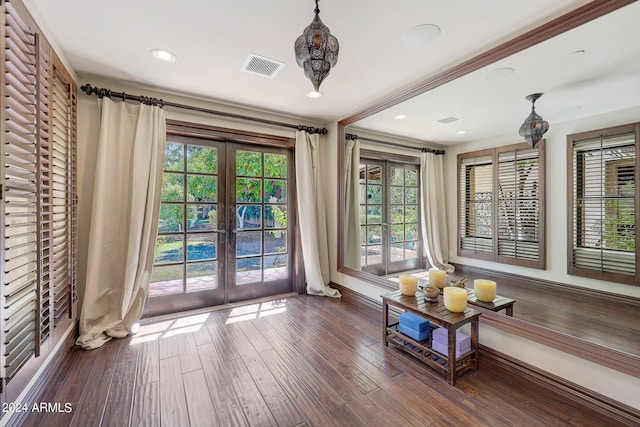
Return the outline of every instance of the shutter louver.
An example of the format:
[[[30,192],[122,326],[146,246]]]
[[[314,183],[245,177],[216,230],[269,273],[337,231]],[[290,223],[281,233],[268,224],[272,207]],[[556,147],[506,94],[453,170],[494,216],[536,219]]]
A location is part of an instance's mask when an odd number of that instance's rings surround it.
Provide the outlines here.
[[[636,220],[635,209],[636,203],[635,132],[613,135],[602,135],[601,137],[577,141],[573,143],[573,240],[573,256],[572,263],[575,268],[596,271],[602,273],[616,273],[634,278],[636,274]]]
[[[502,152],[498,153],[498,181],[497,185],[498,209],[498,256],[518,259],[539,260],[539,215],[540,203],[539,164],[538,151],[532,149],[516,150]]]
[[[3,186],[2,223],[4,246],[2,261],[3,280],[2,285],[2,332],[4,348],[3,357],[4,373],[8,382],[24,364],[35,354],[39,312],[37,308],[38,300],[38,175],[37,168],[38,142],[36,136],[37,109],[36,100],[36,45],[35,36],[8,1],[4,9],[5,29],[3,90],[2,174],[1,181]]]

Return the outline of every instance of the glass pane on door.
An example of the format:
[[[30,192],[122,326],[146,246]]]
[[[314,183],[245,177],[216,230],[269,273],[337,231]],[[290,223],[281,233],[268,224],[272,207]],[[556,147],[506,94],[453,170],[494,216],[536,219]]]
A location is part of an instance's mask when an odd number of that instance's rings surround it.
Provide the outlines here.
[[[238,147],[235,152],[235,187],[234,205],[231,211],[235,213],[234,226],[231,243],[233,247],[232,254],[235,258],[234,267],[235,272],[230,282],[234,288],[231,292],[239,299],[242,295],[255,297],[268,294],[277,288],[292,289],[291,272],[291,245],[287,216],[290,209],[291,189],[288,180],[289,176],[290,152],[276,149],[245,149]]]
[[[201,307],[223,301],[224,281],[220,271],[220,263],[224,256],[221,252],[222,236],[218,228],[225,218],[219,218],[219,200],[221,196],[219,169],[221,143],[172,136],[168,138],[165,148],[165,158],[157,238],[149,290],[149,311],[154,314],[167,311],[164,307],[176,307],[173,311]]]

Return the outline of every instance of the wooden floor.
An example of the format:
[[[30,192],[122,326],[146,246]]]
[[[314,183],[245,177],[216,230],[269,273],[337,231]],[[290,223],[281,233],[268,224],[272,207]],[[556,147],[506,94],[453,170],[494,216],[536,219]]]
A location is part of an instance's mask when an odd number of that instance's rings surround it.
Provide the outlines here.
[[[43,387],[37,402],[71,404],[71,412],[29,413],[22,426],[216,426],[502,426],[615,426],[621,424],[563,398],[483,359],[479,371],[463,374],[455,387],[420,362],[397,350],[381,345],[381,316],[378,310],[320,297],[297,296],[285,299],[259,303],[147,324],[135,336],[110,342],[98,350],[88,351],[73,349],[68,352],[50,383]]]

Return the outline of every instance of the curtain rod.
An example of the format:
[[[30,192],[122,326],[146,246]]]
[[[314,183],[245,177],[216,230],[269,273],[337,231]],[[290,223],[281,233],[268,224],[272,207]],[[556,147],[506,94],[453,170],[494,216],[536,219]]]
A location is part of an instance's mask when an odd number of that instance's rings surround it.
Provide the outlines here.
[[[96,94],[100,99],[105,96],[109,98],[121,98],[123,101],[128,100],[140,102],[149,105],[157,105],[161,107],[167,106],[214,115],[237,119],[257,122],[271,125],[305,131],[312,134],[317,133],[325,136],[329,131],[325,128],[319,128],[301,125],[297,125],[242,115],[203,108],[172,102],[150,97],[133,95],[122,92],[116,92],[109,89],[94,87],[87,83],[79,88],[88,95]]]
[[[387,145],[410,149],[419,149],[423,152],[429,153],[433,153],[437,155],[445,155],[445,150],[429,148],[430,147],[421,147],[423,148],[403,144],[380,140],[363,137],[359,137],[358,135],[346,133],[345,138],[349,140],[358,139],[364,141],[382,144]]]

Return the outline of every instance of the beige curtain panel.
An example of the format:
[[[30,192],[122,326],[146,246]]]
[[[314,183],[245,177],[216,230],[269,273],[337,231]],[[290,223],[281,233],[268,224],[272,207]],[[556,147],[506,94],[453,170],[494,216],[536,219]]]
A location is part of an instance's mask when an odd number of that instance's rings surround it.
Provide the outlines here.
[[[120,338],[132,333],[131,329],[141,316],[148,289],[155,246],[162,181],[166,128],[163,109],[155,106],[117,102],[104,97],[101,107],[99,141],[89,240],[86,284],[80,316],[80,335],[76,343],[85,349],[93,349],[101,346],[112,338]]]
[[[295,151],[296,177],[298,211],[302,249],[307,285],[307,294],[328,296],[338,299],[341,295],[339,291],[329,287],[330,277],[327,230],[327,226],[324,208],[324,199],[321,184],[321,169],[319,163],[319,134],[309,134],[304,131],[297,131]]]
[[[455,267],[447,262],[449,249],[447,234],[447,220],[445,206],[443,174],[443,156],[432,153],[421,153],[420,187],[422,207],[421,212],[421,225],[426,256],[431,266],[453,273]]]
[[[344,242],[345,246],[344,251],[344,265],[354,269],[361,270],[360,210],[359,190],[360,142],[357,140],[347,140],[345,146],[345,201]]]

